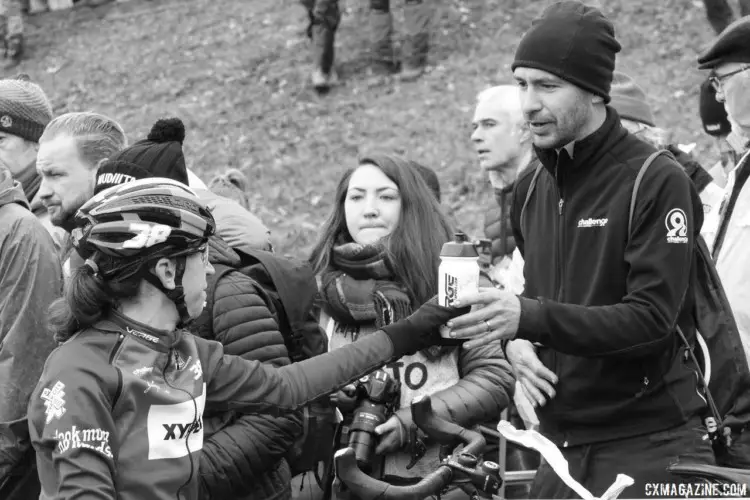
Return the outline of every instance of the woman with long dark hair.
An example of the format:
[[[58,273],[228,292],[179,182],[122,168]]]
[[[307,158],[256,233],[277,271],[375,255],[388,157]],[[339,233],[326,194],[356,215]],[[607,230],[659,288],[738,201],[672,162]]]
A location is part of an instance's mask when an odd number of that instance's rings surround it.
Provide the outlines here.
[[[334,207],[310,258],[317,276],[321,297],[320,323],[328,335],[330,350],[341,348],[407,316],[416,308],[437,293],[441,245],[452,238],[452,230],[422,172],[412,162],[396,156],[377,154],[361,158],[358,166],[344,173],[337,187]],[[373,472],[394,482],[409,482],[433,470],[437,464],[439,447],[434,443],[427,447],[426,455],[412,468],[406,470],[418,445],[418,436],[411,420],[410,403],[417,396],[429,394],[438,415],[464,426],[471,426],[497,418],[508,404],[514,380],[499,344],[492,344],[481,348],[468,350],[458,347],[428,348],[402,358],[384,367],[401,385],[399,408],[377,431],[381,436],[376,450],[381,459],[380,468]],[[344,390],[335,397],[345,411],[351,403]]]
[[[461,311],[427,304],[407,319],[345,349],[278,369],[239,357],[224,355],[222,344],[193,336],[180,327],[199,315],[205,304],[206,275],[214,271],[208,260],[208,239],[216,232],[213,216],[186,185],[166,179],[151,178],[111,187],[95,196],[78,211],[72,237],[77,251],[86,263],[71,276],[63,299],[52,305],[51,319],[56,339],[64,343],[51,354],[29,405],[29,425],[42,485],[41,499],[75,498],[133,500],[196,500],[198,493],[198,457],[203,444],[203,410],[277,413],[293,410],[398,357],[440,342],[433,330]],[[422,332],[415,335],[403,335],[404,330]]]

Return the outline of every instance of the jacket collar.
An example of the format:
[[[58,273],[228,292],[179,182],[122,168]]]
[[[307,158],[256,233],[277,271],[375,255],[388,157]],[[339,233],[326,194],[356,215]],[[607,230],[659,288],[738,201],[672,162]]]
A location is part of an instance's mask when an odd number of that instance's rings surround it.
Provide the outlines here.
[[[127,317],[118,311],[114,310],[108,314],[107,318],[99,322],[96,326],[97,330],[112,331],[130,336],[139,342],[152,348],[158,351],[167,351],[180,341],[182,335],[182,331],[178,329],[170,332],[153,328]]]
[[[596,165],[599,159],[610,150],[609,146],[624,138],[629,133],[621,125],[619,116],[613,108],[606,106],[607,113],[604,123],[593,133],[581,140],[565,146],[565,148],[572,147],[573,154],[570,154],[571,159],[566,166],[571,170],[584,170]],[[557,161],[558,153],[555,149],[541,149],[534,146],[537,156],[547,170],[554,175]]]

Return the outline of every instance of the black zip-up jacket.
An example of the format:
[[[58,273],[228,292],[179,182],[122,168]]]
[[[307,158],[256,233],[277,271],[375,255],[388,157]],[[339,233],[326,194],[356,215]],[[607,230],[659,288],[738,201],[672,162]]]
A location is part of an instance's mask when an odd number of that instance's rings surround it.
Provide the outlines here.
[[[697,392],[696,379],[675,330],[676,321],[687,335],[694,335],[691,294],[686,294],[695,273],[692,267],[694,242],[702,224],[702,206],[693,184],[679,164],[662,154],[644,176],[637,195],[632,232],[627,235],[631,194],[638,171],[654,148],[627,132],[621,125],[617,112],[608,107],[605,123],[590,136],[574,144],[573,157],[559,165],[556,150],[536,150],[543,167],[521,221],[521,211],[535,170],[527,170],[517,182],[511,218],[516,242],[525,260],[525,289],[521,302],[521,318],[517,337],[540,343],[539,358],[559,377],[555,397],[538,411],[542,432],[560,446],[571,446],[647,434],[683,424],[705,405]],[[684,309],[679,306],[687,295]]]

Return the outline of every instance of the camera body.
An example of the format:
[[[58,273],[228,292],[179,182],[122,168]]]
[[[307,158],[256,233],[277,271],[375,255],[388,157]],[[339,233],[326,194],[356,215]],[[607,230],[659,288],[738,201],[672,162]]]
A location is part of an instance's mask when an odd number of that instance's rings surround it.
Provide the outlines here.
[[[384,370],[380,369],[359,379],[355,385],[355,396],[358,403],[353,412],[353,416],[349,431],[348,446],[354,450],[357,463],[362,471],[369,474],[372,470],[373,460],[375,452],[377,439],[375,428],[387,421],[395,410],[399,402],[400,394],[400,383]]]

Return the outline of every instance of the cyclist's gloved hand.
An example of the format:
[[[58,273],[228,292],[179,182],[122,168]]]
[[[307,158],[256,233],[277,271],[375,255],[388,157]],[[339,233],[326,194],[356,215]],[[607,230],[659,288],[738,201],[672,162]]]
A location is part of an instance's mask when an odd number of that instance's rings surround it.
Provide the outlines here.
[[[355,390],[354,384],[348,384],[338,391],[330,395],[330,401],[343,413],[347,413],[352,411],[356,408],[358,400]]]
[[[469,312],[471,307],[456,308],[439,306],[436,295],[408,317],[390,325],[381,328],[390,338],[394,347],[394,357],[397,358],[411,354],[434,345],[460,345],[467,339],[454,339],[440,337],[439,328],[449,320],[453,318]]]

